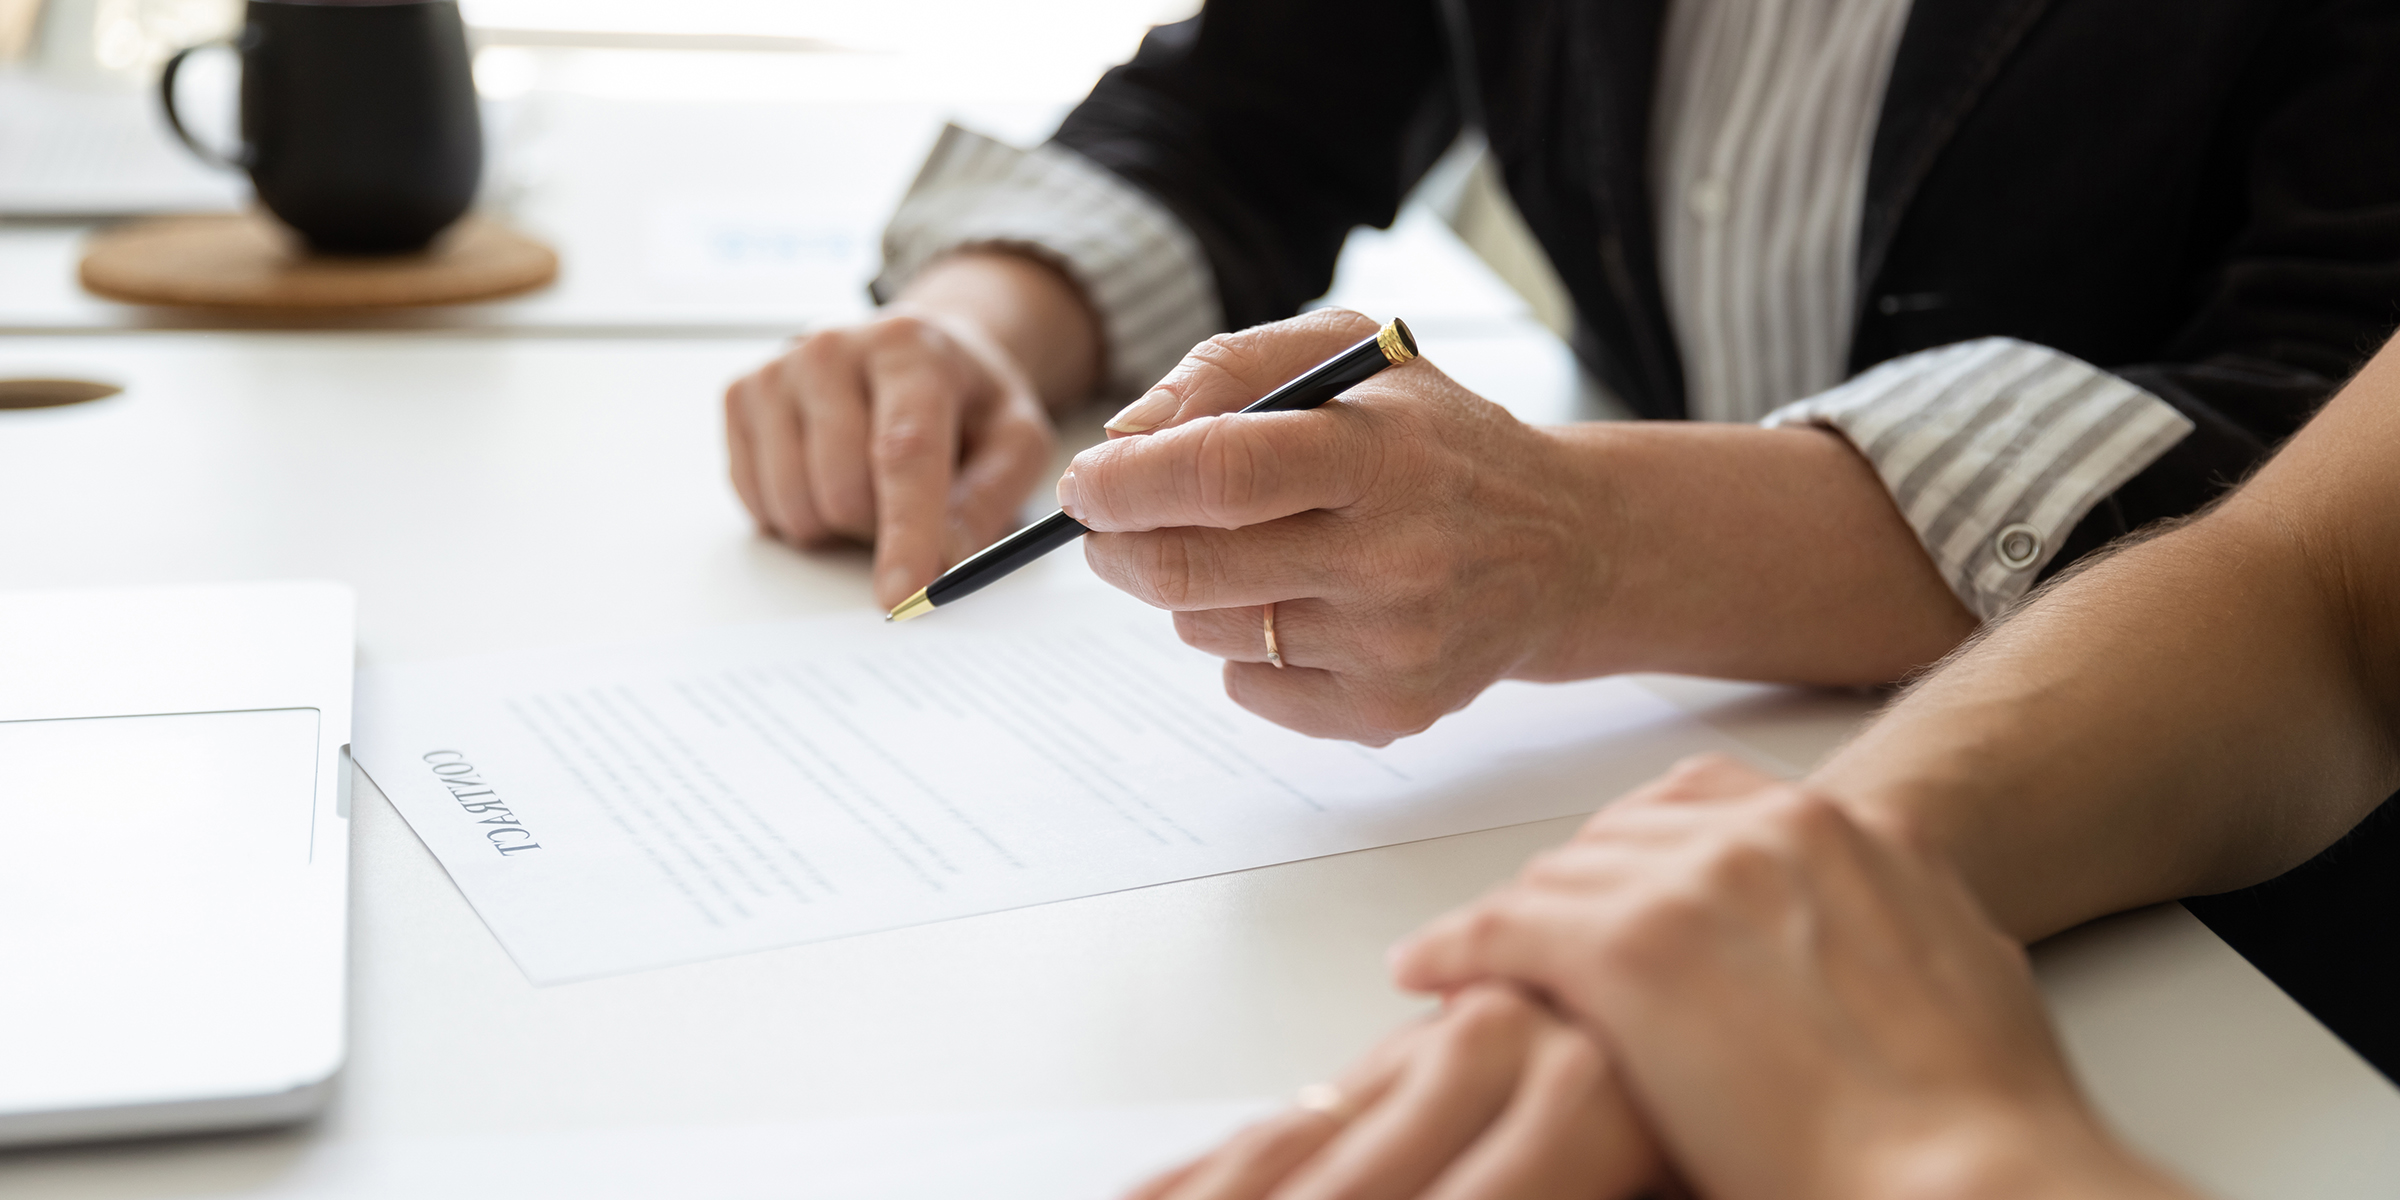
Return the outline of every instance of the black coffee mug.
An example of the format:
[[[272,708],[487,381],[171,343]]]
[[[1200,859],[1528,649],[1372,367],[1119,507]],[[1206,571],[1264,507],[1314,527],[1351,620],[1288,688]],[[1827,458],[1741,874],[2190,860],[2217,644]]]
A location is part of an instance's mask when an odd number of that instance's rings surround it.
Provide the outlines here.
[[[474,196],[482,166],[482,131],[463,25],[456,0],[248,0],[245,29],[232,41],[242,61],[240,124],[244,145],[231,155],[217,153],[188,133],[175,107],[175,82],[186,57],[203,46],[184,49],[166,63],[159,90],[169,124],[191,151],[213,164],[248,171],[260,201],[320,252],[353,254],[401,253],[422,248],[466,211]]]

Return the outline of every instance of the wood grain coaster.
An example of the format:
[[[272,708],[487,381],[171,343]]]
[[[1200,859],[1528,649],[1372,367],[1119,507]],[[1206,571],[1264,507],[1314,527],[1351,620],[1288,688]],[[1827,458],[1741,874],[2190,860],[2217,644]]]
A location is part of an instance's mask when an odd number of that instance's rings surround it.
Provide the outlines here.
[[[55,407],[101,399],[121,393],[123,389],[117,385],[87,380],[36,377],[32,378],[0,378],[0,410]]]
[[[296,236],[263,212],[151,219],[102,231],[88,242],[78,275],[84,288],[104,298],[135,304],[251,309],[355,309],[451,304],[505,297],[545,286],[557,276],[558,257],[548,245],[479,215],[468,215],[422,252],[387,256],[342,256],[308,253]]]

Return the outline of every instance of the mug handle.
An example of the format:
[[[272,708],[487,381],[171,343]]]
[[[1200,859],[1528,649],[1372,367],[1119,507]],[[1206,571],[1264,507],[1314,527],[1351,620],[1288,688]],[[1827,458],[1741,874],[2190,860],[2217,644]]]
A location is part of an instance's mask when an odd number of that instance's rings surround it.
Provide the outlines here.
[[[223,154],[204,144],[189,131],[180,116],[176,106],[176,83],[180,69],[188,56],[200,50],[218,47],[238,49],[236,39],[220,39],[183,48],[168,59],[163,68],[159,86],[159,97],[164,114],[171,130],[189,151],[204,162],[226,170],[247,171],[251,155],[246,146],[231,155]]]

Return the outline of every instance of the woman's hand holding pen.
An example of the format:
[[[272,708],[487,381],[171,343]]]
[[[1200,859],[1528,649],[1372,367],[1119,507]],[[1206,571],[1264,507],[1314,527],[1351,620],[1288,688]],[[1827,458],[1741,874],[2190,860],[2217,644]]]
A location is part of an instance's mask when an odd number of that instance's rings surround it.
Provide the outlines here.
[[[1422,729],[1503,678],[1560,681],[1642,669],[1817,684],[1886,682],[1938,657],[1974,626],[1869,464],[1838,435],[1824,430],[1674,422],[1598,422],[1536,430],[1446,377],[1430,358],[1387,369],[1314,411],[1227,415],[1377,328],[1360,314],[1330,309],[1208,341],[1110,424],[1122,436],[1078,455],[1059,488],[1061,506],[1091,529],[1086,556],[1103,579],[1174,614],[1184,641],[1227,660],[1227,692],[1249,710],[1304,733],[1381,744]],[[1269,603],[1287,670],[1269,666],[1264,619]]]
[[[1549,434],[1524,425],[1422,361],[1385,371],[1320,409],[1220,418],[1377,329],[1375,322],[1350,311],[1327,310],[1207,342],[1110,425],[1124,436],[1080,454],[1059,487],[1061,506],[1096,532],[1085,540],[1088,560],[1105,580],[1170,611],[1185,642],[1226,659],[1227,691],[1245,707],[1302,732],[1379,744],[1422,729],[1505,676],[1542,673],[1558,638],[1603,587],[1601,545],[1591,534],[1605,519]],[[1268,665],[1261,607],[1271,602],[1287,670]]]
[[[961,253],[925,268],[898,302],[863,323],[810,333],[785,354],[732,385],[725,396],[730,470],[737,492],[763,531],[794,545],[813,547],[848,540],[875,545],[875,596],[886,608],[1016,525],[1020,506],[1050,470],[1056,435],[1048,415],[1089,395],[1097,369],[1099,329],[1072,283],[1047,265],[1005,253]]]

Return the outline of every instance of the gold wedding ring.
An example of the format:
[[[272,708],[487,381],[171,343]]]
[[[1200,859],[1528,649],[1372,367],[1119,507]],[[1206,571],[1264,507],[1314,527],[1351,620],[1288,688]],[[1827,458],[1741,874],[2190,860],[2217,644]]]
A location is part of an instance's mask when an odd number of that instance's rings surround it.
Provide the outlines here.
[[[1278,669],[1284,668],[1285,664],[1278,645],[1275,618],[1277,605],[1273,602],[1268,602],[1264,607],[1263,629],[1267,654],[1266,659],[1268,663]]]
[[[1346,1122],[1350,1115],[1347,1110],[1347,1098],[1339,1087],[1333,1084],[1320,1082],[1304,1086],[1294,1095],[1294,1105],[1300,1110],[1325,1116],[1339,1123]]]

